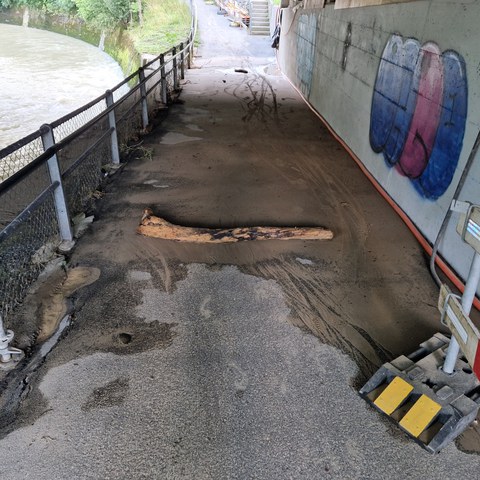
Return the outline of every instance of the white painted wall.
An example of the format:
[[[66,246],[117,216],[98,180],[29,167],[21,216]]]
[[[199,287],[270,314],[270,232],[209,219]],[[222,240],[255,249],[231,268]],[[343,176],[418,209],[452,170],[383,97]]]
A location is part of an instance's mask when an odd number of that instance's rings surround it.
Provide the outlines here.
[[[284,9],[279,57],[282,69],[312,105],[327,121],[359,158],[392,198],[413,221],[428,240],[433,244],[479,130],[480,118],[480,36],[478,22],[480,15],[480,2],[473,0],[429,0],[370,7],[335,10],[332,4],[322,9],[304,10]],[[435,42],[442,51],[453,50],[462,55],[466,62],[468,85],[468,112],[462,152],[453,179],[445,193],[434,201],[422,197],[408,179],[386,164],[382,155],[373,151],[369,140],[370,118],[373,91],[383,50],[392,34],[399,34],[404,38],[415,38],[422,44],[429,41]],[[448,227],[446,236],[440,247],[441,254],[462,278],[466,278],[473,253],[471,248],[462,243],[455,231],[456,215]],[[480,157],[475,162],[465,186],[458,198],[480,204]],[[349,22],[351,26],[351,43],[347,50],[345,68],[342,67]],[[304,55],[313,53],[313,68]]]

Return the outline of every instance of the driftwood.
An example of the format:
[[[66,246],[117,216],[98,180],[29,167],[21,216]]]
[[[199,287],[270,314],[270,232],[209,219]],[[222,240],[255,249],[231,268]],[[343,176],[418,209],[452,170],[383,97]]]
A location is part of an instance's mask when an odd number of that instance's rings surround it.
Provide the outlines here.
[[[180,242],[201,243],[232,243],[241,241],[262,240],[274,239],[279,240],[289,240],[293,239],[310,240],[328,240],[333,238],[333,234],[330,230],[320,227],[301,228],[289,227],[247,227],[224,229],[218,229],[196,228],[179,226],[172,224],[161,218],[154,216],[150,209],[145,209],[140,225],[137,229],[137,233],[151,237],[172,240]]]

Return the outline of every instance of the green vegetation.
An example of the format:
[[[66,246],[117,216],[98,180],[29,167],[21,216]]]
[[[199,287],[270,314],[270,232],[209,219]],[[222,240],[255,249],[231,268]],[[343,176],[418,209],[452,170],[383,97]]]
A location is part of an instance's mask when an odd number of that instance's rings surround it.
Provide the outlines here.
[[[146,53],[157,54],[166,50],[186,39],[189,33],[191,20],[190,10],[187,4],[178,0],[146,0],[144,7],[144,20],[142,25],[137,23],[128,30],[136,50],[141,53]]]
[[[89,24],[101,30],[109,31],[112,27],[116,27],[127,22],[130,12],[130,2],[126,0],[75,0],[76,7],[78,16],[84,20]]]
[[[132,48],[139,53],[146,53],[157,54],[167,50],[187,38],[191,21],[190,10],[185,0],[0,0],[0,10],[41,12],[45,16],[66,16],[71,20],[84,23],[87,29],[93,29],[98,31],[98,36],[107,37],[105,45],[107,51],[114,56],[124,66],[128,61],[125,57]],[[127,49],[109,47],[109,37],[116,37],[119,30],[128,35],[121,35],[122,41],[129,45]]]

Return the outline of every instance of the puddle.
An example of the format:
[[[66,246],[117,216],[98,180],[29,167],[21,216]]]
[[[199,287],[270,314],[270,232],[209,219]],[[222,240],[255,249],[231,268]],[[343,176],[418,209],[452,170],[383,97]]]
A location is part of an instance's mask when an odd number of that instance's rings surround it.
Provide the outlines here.
[[[266,66],[261,66],[256,69],[257,73],[258,73],[262,75],[277,76],[282,76],[282,73],[280,69],[276,63],[273,63]]]
[[[79,289],[95,282],[100,276],[100,269],[91,267],[77,267],[68,271],[67,276],[61,284],[52,285],[51,292],[47,297],[40,299],[40,306],[39,310],[40,316],[40,332],[36,342],[40,343],[50,338],[58,328],[61,321],[66,315],[68,310],[66,299]]]
[[[122,343],[126,345],[132,342],[133,337],[132,335],[128,333],[123,332],[119,334],[119,339],[121,342]]]
[[[168,133],[164,135],[160,143],[163,144],[170,145],[174,145],[182,143],[200,140],[204,140],[200,137],[192,137],[188,136],[178,133],[172,132],[168,132]]]
[[[296,261],[303,265],[314,265],[314,262],[308,259],[303,258],[299,257],[296,257]]]
[[[40,349],[39,353],[42,358],[47,356],[54,346],[55,346],[64,330],[70,325],[70,315],[66,315],[60,323],[55,333],[45,342],[43,344]]]
[[[128,273],[128,277],[130,280],[139,281],[148,281],[152,279],[152,275],[148,272],[141,271],[135,270],[130,270]]]
[[[88,398],[86,402],[82,405],[81,410],[85,412],[101,408],[107,408],[122,405],[124,402],[127,396],[129,388],[129,379],[125,377],[123,378],[118,378],[101,387],[94,389]]]
[[[151,179],[144,182],[142,183],[145,185],[151,185],[155,188],[169,188],[169,185],[166,185],[158,184],[158,180],[152,179]]]

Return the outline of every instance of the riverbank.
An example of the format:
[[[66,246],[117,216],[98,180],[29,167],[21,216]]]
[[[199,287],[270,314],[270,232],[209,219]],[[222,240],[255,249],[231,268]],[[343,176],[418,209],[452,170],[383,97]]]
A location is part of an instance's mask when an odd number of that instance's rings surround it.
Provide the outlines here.
[[[124,80],[124,75],[117,62],[104,52],[94,46],[70,37],[43,30],[0,23],[0,65],[2,69],[0,80],[0,88],[3,93],[0,99],[0,112],[9,114],[0,115],[0,150],[39,129],[42,124],[52,122],[83,106]],[[129,87],[122,87],[121,92],[126,93]]]
[[[28,27],[57,33],[83,41],[99,48],[102,38],[102,32],[90,26],[80,19],[69,15],[58,15],[50,14],[40,11],[30,10],[28,17]],[[140,55],[135,49],[133,43],[126,30],[118,28],[106,36],[103,42],[103,50],[115,60],[120,66],[125,76],[127,76],[137,70],[140,65]],[[7,10],[0,11],[0,23],[15,25],[24,25],[24,10],[16,8]]]
[[[140,67],[142,54],[158,55],[163,52],[178,44],[188,36],[191,22],[191,14],[187,3],[180,0],[150,0],[145,6],[144,18],[141,26],[137,25],[130,28],[118,27],[105,34],[100,30],[89,24],[77,16],[69,14],[55,14],[40,10],[17,8],[0,10],[0,23],[15,25],[22,25],[61,34],[78,39],[102,49],[120,65],[125,76],[130,75]]]

